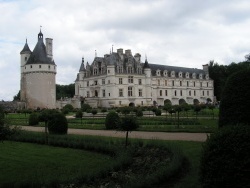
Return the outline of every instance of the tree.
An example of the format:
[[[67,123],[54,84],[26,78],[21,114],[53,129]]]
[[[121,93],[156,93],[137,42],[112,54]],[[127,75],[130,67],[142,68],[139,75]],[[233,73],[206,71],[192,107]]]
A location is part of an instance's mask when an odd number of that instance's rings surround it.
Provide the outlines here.
[[[182,106],[180,105],[174,105],[173,108],[176,113],[177,111],[177,126],[179,129],[179,117],[180,113],[182,110]]]
[[[20,89],[19,92],[17,93],[18,94],[13,97],[13,101],[20,101]]]
[[[137,121],[136,117],[132,116],[124,116],[126,117],[121,118],[121,122],[118,127],[118,130],[123,131],[127,132],[126,133],[126,139],[125,146],[129,145],[128,144],[128,132],[132,132],[132,131],[137,129],[139,126],[138,122]]]
[[[213,104],[208,104],[208,108],[212,111],[212,116],[214,120],[214,111],[213,111],[215,107],[215,105]]]
[[[188,112],[191,108],[191,106],[189,104],[185,103],[183,104],[182,105],[182,109],[186,112],[186,116],[188,120]]]
[[[166,103],[163,108],[166,112],[166,116],[167,116],[167,112],[168,112],[172,109],[172,105],[170,103]]]
[[[97,114],[97,110],[96,109],[92,109],[91,114],[92,112],[93,117],[95,117],[93,116]]]
[[[198,114],[201,110],[201,107],[198,103],[197,105],[195,105],[194,104],[193,109],[196,114],[196,121],[197,119]]]
[[[84,104],[86,103],[82,104],[81,108],[82,112],[87,112],[87,110],[91,109],[91,106],[88,104]]]
[[[81,120],[81,124],[82,124],[82,120],[83,114],[81,110],[78,110],[76,113],[75,117],[78,118],[82,119]]]
[[[110,111],[107,115],[105,121],[106,130],[107,129],[117,129],[119,124],[120,124],[120,118],[118,114],[114,111]]]
[[[154,113],[155,113],[156,116],[161,116],[161,112],[162,113],[160,109],[156,109]]]
[[[235,73],[229,77],[226,83],[225,88],[223,92],[223,96],[221,100],[220,106],[219,119],[219,127],[221,127],[231,125],[236,125],[243,124],[250,125],[250,112],[249,110],[250,102],[249,98],[250,94],[250,81],[249,77],[250,73],[250,68],[243,70]]]
[[[75,84],[64,85],[60,85],[56,84],[56,99],[59,100],[59,99],[67,97],[68,98],[72,98],[75,94]]]
[[[122,107],[121,112],[123,114],[126,116],[127,115],[131,112],[131,107]]]
[[[37,113],[36,112],[32,112],[29,117],[29,125],[34,126],[34,125],[38,125],[39,123],[39,117]]]

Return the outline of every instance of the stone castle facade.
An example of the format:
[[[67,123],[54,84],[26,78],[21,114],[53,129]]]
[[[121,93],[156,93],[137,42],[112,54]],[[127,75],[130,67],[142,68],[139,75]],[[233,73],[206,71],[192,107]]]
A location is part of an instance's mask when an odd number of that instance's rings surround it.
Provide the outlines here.
[[[26,103],[26,108],[36,109],[37,108],[47,108],[51,109],[56,108],[56,65],[53,59],[53,39],[49,38],[46,38],[46,45],[44,44],[42,31],[40,30],[38,37],[38,41],[32,53],[26,40],[24,47],[20,53],[21,58],[20,62],[21,66],[20,94],[20,100]]]
[[[83,58],[75,83],[75,97],[79,99],[85,103],[89,104],[93,107],[109,107],[136,106],[162,106],[167,103],[176,104],[180,104],[185,102],[189,104],[206,103],[214,102],[214,90],[213,81],[209,76],[208,65],[203,65],[203,69],[188,68],[162,65],[156,64],[150,64],[146,59],[144,63],[141,60],[141,55],[137,52],[134,56],[130,50],[117,49],[117,52],[113,52],[102,57],[95,57],[91,65],[87,62],[86,66]]]

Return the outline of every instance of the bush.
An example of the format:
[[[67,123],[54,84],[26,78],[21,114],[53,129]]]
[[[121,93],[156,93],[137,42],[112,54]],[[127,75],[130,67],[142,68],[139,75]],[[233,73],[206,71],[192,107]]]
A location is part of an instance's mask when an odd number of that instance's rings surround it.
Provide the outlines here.
[[[83,116],[83,114],[81,110],[78,110],[76,113],[75,117],[78,118],[82,118]]]
[[[82,104],[81,109],[83,112],[88,112],[86,111],[91,109],[91,106],[88,104]]]
[[[155,112],[154,112],[156,116],[161,116],[161,112],[162,113],[160,109],[155,109]]]
[[[66,104],[63,108],[63,109],[67,109],[70,113],[71,112],[75,109],[74,108],[71,104]]]
[[[219,120],[219,127],[221,127],[229,125],[246,124],[250,125],[250,109],[249,111],[250,106],[250,102],[249,98],[250,94],[250,81],[249,77],[250,73],[250,69],[245,69],[247,70],[240,71],[233,74],[229,77],[225,85],[220,105]]]
[[[137,118],[138,117],[142,117],[143,115],[143,113],[141,109],[138,109],[136,113]]]
[[[108,113],[106,117],[105,122],[106,129],[116,129],[118,126],[120,122],[120,118],[118,114],[114,111],[112,111]]]
[[[55,113],[48,122],[48,129],[50,134],[67,134],[68,127],[68,123],[66,117],[61,113],[56,113],[56,115]]]
[[[34,112],[30,114],[29,119],[29,125],[33,125],[31,126],[35,125],[38,125],[39,123],[39,117],[37,113]]]
[[[203,187],[246,187],[250,185],[250,178],[249,174],[250,170],[250,132],[250,126],[229,126],[221,129],[216,133],[212,135],[206,142],[203,147],[200,170],[200,177]]]

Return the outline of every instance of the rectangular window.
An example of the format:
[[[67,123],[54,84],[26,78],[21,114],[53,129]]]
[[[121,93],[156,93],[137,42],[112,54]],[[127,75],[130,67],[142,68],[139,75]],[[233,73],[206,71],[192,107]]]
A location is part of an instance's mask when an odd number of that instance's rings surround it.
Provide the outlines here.
[[[105,85],[105,79],[102,79],[102,85]]]
[[[174,86],[174,79],[172,82],[172,86]]]
[[[204,90],[202,93],[204,97]]]
[[[175,96],[177,96],[177,91],[175,89]]]
[[[103,96],[104,98],[105,96],[105,90],[102,90]]]
[[[119,97],[123,97],[123,89],[119,89]]]
[[[139,97],[142,97],[142,89],[139,89]]]
[[[128,83],[133,83],[133,76],[128,76]]]
[[[182,81],[180,81],[180,86],[182,86]]]
[[[122,101],[119,101],[119,105],[123,104],[122,103]]]
[[[96,79],[94,82],[94,85],[97,85],[98,83],[98,81]]]
[[[162,90],[160,90],[160,96],[162,96]]]
[[[200,87],[202,87],[202,82],[200,82]]]
[[[189,91],[189,96],[191,96],[191,91]]]
[[[189,81],[187,81],[187,87],[189,87]]]
[[[207,81],[207,87],[209,87],[209,83]]]
[[[193,82],[193,86],[195,87],[195,82]]]
[[[194,91],[194,96],[196,96],[196,91]]]
[[[168,94],[167,90],[165,90],[165,96],[169,95]]]
[[[133,92],[132,87],[128,87],[128,95],[129,97],[133,96]]]
[[[182,90],[180,90],[180,94],[182,97]]]
[[[119,78],[119,84],[123,84],[123,82],[122,78]]]
[[[87,88],[89,85],[89,81],[87,81]]]
[[[110,84],[110,80],[108,80],[108,84]]]
[[[156,80],[158,81],[158,87],[160,84],[160,80]]]
[[[132,72],[132,67],[128,67],[128,69],[127,69],[129,74],[133,73]]]
[[[141,105],[143,106],[143,101],[141,101]]]
[[[90,97],[89,92],[88,90],[87,93],[87,97]]]
[[[207,96],[209,96],[209,91],[207,91]]]
[[[41,68],[41,65],[39,65],[39,68]]]
[[[138,79],[138,84],[141,85],[142,85],[142,80],[140,79]]]
[[[165,86],[167,86],[167,80],[165,80]]]

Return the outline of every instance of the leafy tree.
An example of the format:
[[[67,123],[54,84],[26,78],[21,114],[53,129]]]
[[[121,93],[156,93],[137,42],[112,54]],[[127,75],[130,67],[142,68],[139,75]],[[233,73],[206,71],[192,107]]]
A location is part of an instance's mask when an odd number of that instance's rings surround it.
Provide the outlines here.
[[[197,104],[198,105],[194,105],[193,108],[193,109],[196,114],[196,120],[198,115],[198,114],[201,110],[201,106]]]
[[[250,68],[243,70],[235,73],[229,77],[225,86],[225,88],[223,92],[223,96],[220,104],[219,121],[219,127],[221,127],[231,125],[245,124],[250,125],[250,112],[249,110],[250,102],[249,98],[250,94],[250,81],[249,77],[250,73]]]
[[[132,132],[132,131],[137,129],[139,126],[138,122],[137,121],[136,117],[132,116],[124,116],[126,117],[121,118],[121,122],[118,127],[118,130],[123,131],[127,132],[126,133],[126,139],[125,146],[129,145],[128,144],[128,132]]]
[[[174,105],[173,108],[176,113],[177,111],[177,126],[179,129],[179,117],[180,113],[182,110],[182,106],[180,105]]]
[[[121,113],[126,115],[130,113],[131,111],[131,107],[122,107],[121,109]]]
[[[82,120],[83,114],[81,110],[78,110],[76,113],[75,117],[78,118],[82,119],[81,120],[81,124],[82,124]]]
[[[186,113],[187,119],[188,117],[188,111],[191,110],[191,106],[189,104],[185,103],[183,105],[182,103],[182,108]]]
[[[120,118],[118,114],[114,111],[110,111],[107,115],[105,121],[106,130],[107,129],[117,129],[119,124],[120,124]]]
[[[75,84],[64,85],[60,85],[56,84],[56,99],[59,100],[59,99],[67,97],[68,98],[72,98],[75,94]]]
[[[172,108],[172,105],[170,103],[166,103],[163,108],[166,112],[169,112]],[[166,113],[166,114],[167,114],[167,113]]]
[[[215,107],[215,105],[213,104],[208,104],[208,108],[212,111],[212,116],[214,120],[214,111],[213,111]]]
[[[20,101],[20,89],[19,92],[17,93],[18,94],[13,97],[13,101]]]
[[[71,104],[66,104],[63,108],[63,109],[67,109],[70,113],[71,112],[75,109],[74,108]]]

